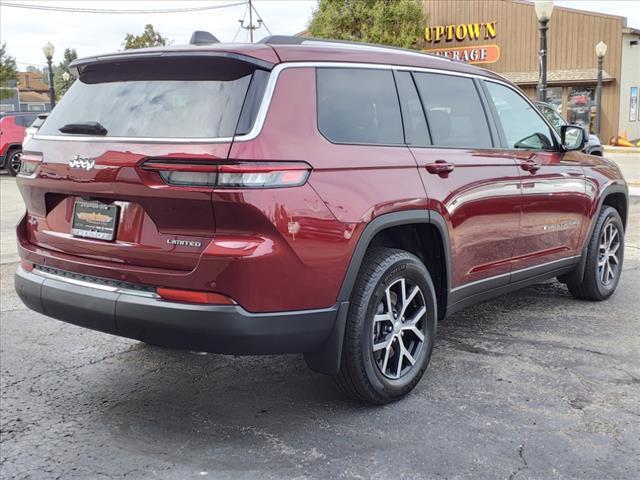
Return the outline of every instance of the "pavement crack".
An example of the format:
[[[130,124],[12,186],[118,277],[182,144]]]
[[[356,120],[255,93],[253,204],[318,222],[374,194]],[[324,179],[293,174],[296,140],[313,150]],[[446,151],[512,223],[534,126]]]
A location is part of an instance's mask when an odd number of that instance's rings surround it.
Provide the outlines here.
[[[528,463],[525,457],[524,452],[525,448],[525,444],[523,441],[523,444],[519,446],[518,450],[518,454],[521,461],[522,461],[523,465],[519,467],[514,471],[513,471],[509,477],[509,480],[513,480],[516,476],[517,474],[526,469],[528,469]]]
[[[454,349],[465,351],[470,353],[486,355],[493,356],[504,356],[508,354],[500,352],[495,351],[472,345],[453,338],[445,338],[444,340],[452,344]]]
[[[27,381],[34,383],[38,381],[42,378],[48,375],[75,370],[89,366],[94,365],[119,355],[129,353],[136,350],[136,348],[129,348],[131,349],[116,352],[81,364],[68,366],[55,369],[50,369],[40,373],[33,377],[23,378],[7,384],[2,387],[4,389],[16,386]]]

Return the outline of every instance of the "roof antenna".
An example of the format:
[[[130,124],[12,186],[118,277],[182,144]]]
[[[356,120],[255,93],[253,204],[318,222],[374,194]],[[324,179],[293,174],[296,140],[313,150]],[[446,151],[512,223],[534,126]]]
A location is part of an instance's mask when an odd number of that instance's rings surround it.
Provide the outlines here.
[[[194,31],[190,39],[189,44],[194,45],[205,45],[217,43],[220,43],[216,37],[210,33],[206,31]]]

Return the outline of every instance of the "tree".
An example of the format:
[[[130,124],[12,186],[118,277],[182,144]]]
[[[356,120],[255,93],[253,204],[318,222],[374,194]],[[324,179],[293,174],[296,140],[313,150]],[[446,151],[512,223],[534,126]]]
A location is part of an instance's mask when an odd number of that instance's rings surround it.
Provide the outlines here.
[[[137,36],[127,33],[123,45],[125,49],[133,49],[157,46],[164,46],[168,44],[168,39],[164,37],[158,32],[154,28],[152,24],[146,24],[143,34]]]
[[[15,59],[7,54],[6,49],[6,44],[0,44],[0,87],[12,87],[11,82],[18,79]],[[15,95],[15,91],[4,88],[0,88],[0,99],[4,99],[11,98]]]
[[[56,95],[59,98],[63,96],[71,85],[72,85],[76,78],[72,71],[69,70],[69,66],[72,61],[78,58],[76,49],[66,48],[63,55],[63,59],[54,71],[54,83]],[[68,81],[64,81],[63,75],[66,71],[70,77]]]
[[[313,37],[365,42],[409,48],[415,48],[419,46],[426,23],[426,18],[421,1],[417,0],[319,0],[319,4],[313,13],[308,28]]]

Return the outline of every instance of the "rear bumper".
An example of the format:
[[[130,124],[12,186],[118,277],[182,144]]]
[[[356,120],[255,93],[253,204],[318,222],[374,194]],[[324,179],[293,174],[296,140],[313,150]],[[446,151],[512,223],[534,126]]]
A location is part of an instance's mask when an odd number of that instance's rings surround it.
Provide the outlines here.
[[[15,277],[15,288],[22,301],[31,309],[48,316],[80,326],[149,343],[171,347],[228,354],[263,354],[304,353],[322,350],[331,335],[338,316],[339,305],[325,309],[257,314],[248,312],[239,306],[205,305],[172,302],[133,293],[127,293],[74,283],[66,280],[47,277],[18,267]]]

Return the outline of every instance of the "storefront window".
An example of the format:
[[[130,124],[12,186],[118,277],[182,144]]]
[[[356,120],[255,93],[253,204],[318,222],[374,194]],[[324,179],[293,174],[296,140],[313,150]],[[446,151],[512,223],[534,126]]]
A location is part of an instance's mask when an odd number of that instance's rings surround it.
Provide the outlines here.
[[[552,106],[554,110],[558,115],[562,115],[563,87],[558,86],[556,87],[548,87],[546,93],[546,103]]]
[[[570,124],[576,124],[588,128],[590,132],[593,132],[593,123],[595,111],[594,96],[595,98],[595,87],[589,86],[581,87],[569,87],[567,111],[567,119]]]

